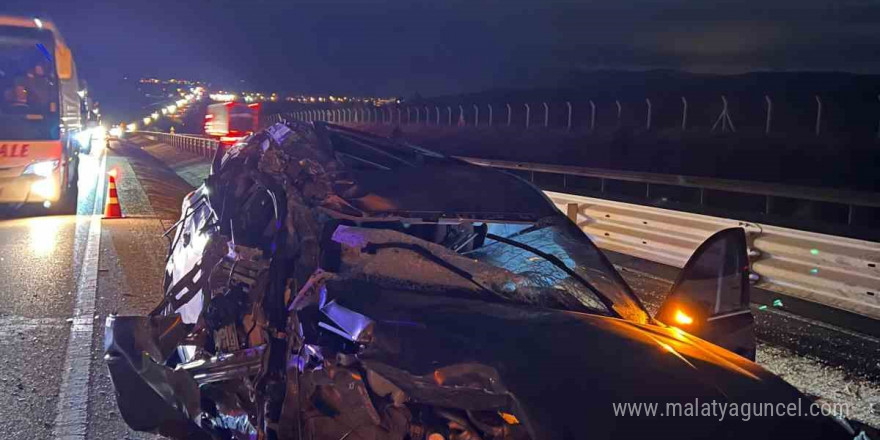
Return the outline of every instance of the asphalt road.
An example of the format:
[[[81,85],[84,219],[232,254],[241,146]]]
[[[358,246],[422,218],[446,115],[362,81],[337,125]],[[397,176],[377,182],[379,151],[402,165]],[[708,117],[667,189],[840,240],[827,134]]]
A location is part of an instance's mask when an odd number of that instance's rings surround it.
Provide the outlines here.
[[[81,157],[77,215],[47,215],[39,209],[22,210],[0,216],[0,325],[0,438],[79,438],[98,439],[154,438],[150,435],[131,432],[120,418],[103,359],[103,324],[108,313],[141,314],[148,312],[159,300],[163,263],[167,242],[162,236],[164,229],[176,219],[181,199],[192,187],[167,168],[159,168],[141,158],[117,154],[120,145],[113,143],[114,149]],[[106,171],[116,168],[118,176],[117,187],[126,219],[102,220],[92,214],[102,212]],[[149,200],[148,192],[156,196]]]
[[[34,212],[23,212],[0,218],[0,326],[0,438],[31,438],[148,439],[157,437],[130,431],[118,415],[112,386],[102,359],[104,320],[109,313],[144,314],[159,301],[164,257],[168,242],[161,235],[177,218],[182,197],[206,175],[206,161],[140,138],[137,143],[114,144],[104,157],[98,150],[81,161],[79,202],[76,216],[36,216]],[[815,355],[824,351],[810,349],[824,342],[848,351],[862,351],[860,358],[870,358],[878,345],[873,341],[786,315],[784,311],[761,312],[757,318],[765,333],[758,354],[758,362],[810,394],[827,400],[853,402],[852,416],[880,427],[880,387],[873,371],[861,371],[857,364],[838,363]],[[105,170],[117,169],[119,198],[126,218],[101,221],[91,213],[101,211]],[[633,272],[623,274],[651,306],[668,287],[668,281]],[[785,337],[795,342],[784,344]]]

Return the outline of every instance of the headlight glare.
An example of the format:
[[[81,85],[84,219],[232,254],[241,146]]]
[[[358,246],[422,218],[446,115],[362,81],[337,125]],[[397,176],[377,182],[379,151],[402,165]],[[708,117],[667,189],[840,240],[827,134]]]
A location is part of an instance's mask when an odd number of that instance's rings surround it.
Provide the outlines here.
[[[56,159],[57,160],[52,160],[36,162],[29,164],[25,169],[22,174],[25,175],[35,175],[43,177],[51,177],[56,168],[57,169],[60,161]]]

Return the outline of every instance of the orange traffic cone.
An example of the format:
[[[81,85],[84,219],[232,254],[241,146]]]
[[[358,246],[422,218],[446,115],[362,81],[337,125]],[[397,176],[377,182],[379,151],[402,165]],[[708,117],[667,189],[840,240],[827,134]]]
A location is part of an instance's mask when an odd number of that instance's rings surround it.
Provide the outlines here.
[[[108,173],[108,190],[103,218],[106,219],[119,218],[123,218],[120,205],[118,199],[115,176],[115,173]]]

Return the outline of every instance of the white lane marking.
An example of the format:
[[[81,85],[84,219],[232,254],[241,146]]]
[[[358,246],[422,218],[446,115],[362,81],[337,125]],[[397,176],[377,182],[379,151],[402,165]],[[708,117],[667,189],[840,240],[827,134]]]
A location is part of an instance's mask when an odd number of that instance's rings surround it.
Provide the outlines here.
[[[106,155],[102,155],[96,175],[98,181],[95,186],[94,202],[89,225],[85,252],[83,258],[79,280],[77,284],[73,320],[71,325],[65,361],[62,371],[62,382],[60,387],[52,436],[55,439],[86,439],[88,416],[89,383],[91,366],[91,356],[95,310],[95,302],[100,249],[101,225],[101,202],[103,197],[106,161]]]

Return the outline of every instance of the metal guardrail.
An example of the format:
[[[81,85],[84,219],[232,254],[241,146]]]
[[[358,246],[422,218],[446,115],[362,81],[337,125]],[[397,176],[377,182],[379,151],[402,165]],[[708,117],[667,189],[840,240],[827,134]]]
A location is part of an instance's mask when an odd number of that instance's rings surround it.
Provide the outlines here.
[[[601,248],[663,264],[682,267],[698,245],[715,232],[724,228],[740,226],[746,229],[749,241],[752,275],[757,287],[848,311],[875,319],[880,319],[880,243],[802,231],[721,218],[548,191],[547,194],[560,210],[567,213]]]
[[[601,248],[668,265],[682,267],[698,245],[715,232],[724,228],[738,226],[746,228],[750,243],[751,269],[758,287],[880,320],[880,243],[723,218],[549,191],[545,191],[558,208],[569,215]],[[794,197],[871,207],[880,206],[874,194],[808,191],[802,188],[723,180],[548,165],[529,164],[471,158],[460,158],[475,164],[500,168],[633,181],[660,185],[669,184],[782,197]],[[210,159],[219,146],[219,141],[186,135],[141,131],[142,135]]]
[[[220,145],[219,141],[213,139],[190,135],[176,134],[158,132],[144,131],[138,131],[137,133],[148,137],[154,140],[165,143],[181,150],[189,152],[208,158],[212,158]]]
[[[539,164],[511,161],[495,160],[467,157],[458,158],[475,164],[511,170],[523,171],[531,173],[546,173],[567,176],[580,176],[604,179],[645,183],[646,198],[651,196],[651,185],[665,185],[695,188],[701,190],[716,190],[764,196],[768,198],[776,197],[844,204],[851,212],[854,207],[880,207],[880,194],[875,193],[836,189],[774,184],[736,180],[641,172],[558,165]],[[768,202],[764,206],[768,206],[772,203]]]

